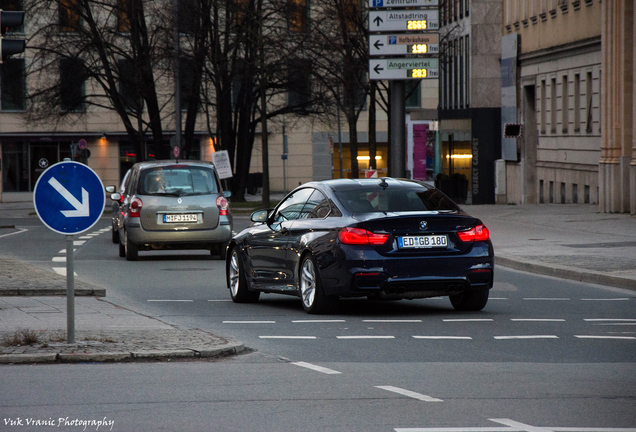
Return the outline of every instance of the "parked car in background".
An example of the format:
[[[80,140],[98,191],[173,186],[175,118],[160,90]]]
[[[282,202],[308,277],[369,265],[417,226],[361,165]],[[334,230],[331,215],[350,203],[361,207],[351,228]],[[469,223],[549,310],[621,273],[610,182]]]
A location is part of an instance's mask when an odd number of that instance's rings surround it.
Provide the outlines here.
[[[228,200],[231,192],[224,192],[214,166],[208,161],[156,161],[137,163],[131,169],[123,193],[112,193],[110,197],[113,201],[121,203],[121,209],[118,213],[119,255],[129,260],[137,260],[139,251],[174,249],[207,249],[224,259],[227,244],[232,235],[232,217]]]
[[[128,170],[124,176],[119,189],[120,199],[116,201],[114,200],[112,201],[111,210],[112,215],[111,220],[111,234],[112,242],[116,244],[119,243],[119,231],[118,224],[119,214],[123,205],[125,186],[130,174],[130,170]],[[117,193],[116,186],[106,186],[106,192],[111,193]]]
[[[254,211],[251,218],[253,225],[233,237],[229,244],[226,262],[227,285],[233,302],[257,302],[261,293],[282,293],[300,297],[307,313],[323,313],[332,311],[340,297],[363,297],[392,300],[447,296],[455,310],[478,311],[485,307],[493,283],[494,253],[488,230],[480,220],[469,215],[439,190],[419,182],[388,178],[376,179],[339,179],[308,183],[300,186],[287,195],[273,210]]]

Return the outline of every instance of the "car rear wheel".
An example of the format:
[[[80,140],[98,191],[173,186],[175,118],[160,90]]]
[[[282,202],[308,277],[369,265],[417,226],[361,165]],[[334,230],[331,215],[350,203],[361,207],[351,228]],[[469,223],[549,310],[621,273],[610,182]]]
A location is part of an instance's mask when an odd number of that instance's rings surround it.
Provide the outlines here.
[[[250,291],[248,288],[248,284],[246,279],[243,265],[239,255],[239,249],[236,245],[232,250],[227,266],[227,284],[230,290],[232,300],[237,303],[252,303],[258,301],[260,294],[258,291]]]
[[[455,310],[462,311],[480,311],[486,306],[489,296],[489,289],[478,289],[480,290],[475,290],[464,292],[458,295],[450,296],[451,303]]]
[[[311,254],[307,254],[302,261],[300,271],[300,294],[304,310],[308,313],[313,314],[319,314],[332,312],[335,308],[338,298],[326,295],[320,278],[319,271],[314,258]]]
[[[119,244],[119,257],[124,257],[126,256],[126,252],[125,245],[124,241],[120,241]]]
[[[127,233],[125,235],[125,256],[127,261],[136,261],[138,258],[138,249],[137,245],[136,245],[129,240]]]

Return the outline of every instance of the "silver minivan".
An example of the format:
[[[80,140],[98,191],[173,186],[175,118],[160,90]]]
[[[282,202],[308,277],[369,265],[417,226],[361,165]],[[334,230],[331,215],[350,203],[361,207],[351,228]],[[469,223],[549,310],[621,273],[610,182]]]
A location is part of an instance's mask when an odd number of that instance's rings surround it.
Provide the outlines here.
[[[145,251],[173,249],[207,249],[225,260],[226,247],[232,235],[232,218],[228,200],[230,193],[223,190],[214,166],[210,162],[198,161],[151,161],[134,164],[124,186],[124,196],[116,192],[110,195],[111,200],[122,202],[118,223],[119,235],[119,255],[130,261],[137,260],[139,251]]]

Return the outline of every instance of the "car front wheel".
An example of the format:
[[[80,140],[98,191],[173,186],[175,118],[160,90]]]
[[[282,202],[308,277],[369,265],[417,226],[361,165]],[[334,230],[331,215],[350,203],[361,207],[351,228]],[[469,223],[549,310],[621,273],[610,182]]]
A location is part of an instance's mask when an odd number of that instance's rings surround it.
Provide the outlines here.
[[[313,314],[319,314],[333,312],[337,303],[337,297],[332,297],[325,294],[316,261],[312,255],[308,254],[303,258],[300,269],[300,294],[304,310],[308,313]]]
[[[249,291],[243,264],[240,258],[238,245],[232,249],[227,266],[227,284],[230,290],[232,300],[236,303],[252,303],[258,301],[260,295],[260,291]]]
[[[486,306],[489,296],[489,289],[480,289],[464,292],[457,295],[450,296],[451,303],[455,310],[460,311],[480,311]]]

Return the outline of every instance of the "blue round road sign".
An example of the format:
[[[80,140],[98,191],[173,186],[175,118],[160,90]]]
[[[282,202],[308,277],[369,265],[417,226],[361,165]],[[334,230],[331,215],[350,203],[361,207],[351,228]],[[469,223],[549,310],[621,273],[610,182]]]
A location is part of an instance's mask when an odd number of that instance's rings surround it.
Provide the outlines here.
[[[47,227],[56,232],[69,235],[81,233],[91,228],[99,219],[103,212],[105,204],[105,194],[103,185],[100,179],[92,169],[85,165],[77,162],[65,161],[53,165],[43,172],[37,180],[34,191],[34,201],[35,209],[40,219]]]

